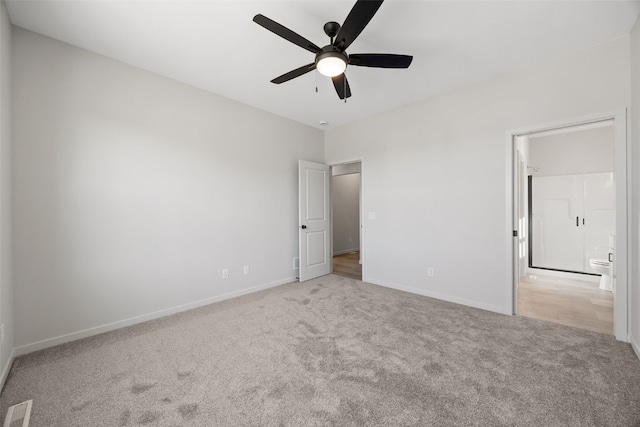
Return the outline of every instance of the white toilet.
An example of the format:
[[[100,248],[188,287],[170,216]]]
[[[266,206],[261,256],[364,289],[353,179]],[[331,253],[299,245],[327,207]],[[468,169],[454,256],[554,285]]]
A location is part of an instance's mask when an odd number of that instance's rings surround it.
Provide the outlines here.
[[[600,259],[590,259],[589,264],[592,269],[599,274],[601,274],[601,278],[599,288],[606,291],[613,291],[611,276],[611,272],[610,263],[608,260]]]

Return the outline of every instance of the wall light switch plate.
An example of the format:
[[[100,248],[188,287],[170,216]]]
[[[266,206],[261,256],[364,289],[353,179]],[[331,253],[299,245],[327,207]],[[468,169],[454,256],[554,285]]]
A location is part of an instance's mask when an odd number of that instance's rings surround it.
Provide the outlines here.
[[[371,220],[375,220],[376,218],[376,212],[369,212],[368,215],[368,219]]]
[[[243,269],[243,274],[245,275],[249,275],[250,273],[250,269],[249,265],[245,265]]]

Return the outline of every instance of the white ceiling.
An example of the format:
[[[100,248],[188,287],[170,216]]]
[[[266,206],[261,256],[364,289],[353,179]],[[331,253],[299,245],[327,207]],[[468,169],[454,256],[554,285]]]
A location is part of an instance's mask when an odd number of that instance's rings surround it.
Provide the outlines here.
[[[331,128],[522,67],[628,35],[640,11],[640,1],[426,1],[387,0],[355,42],[348,48],[348,53],[393,53],[414,55],[413,63],[406,71],[349,66],[347,74],[353,95],[346,104],[338,99],[330,79],[312,72],[280,85],[269,83],[272,78],[313,61],[313,54],[281,38],[252,22],[253,15],[260,13],[280,23],[320,46],[330,41],[323,31],[324,22],[333,20],[343,22],[355,1],[300,0],[296,1],[190,0],[159,1],[155,0],[80,0],[7,0],[7,7],[13,24],[159,74],[318,128]],[[320,120],[328,121],[329,125],[321,127]],[[315,92],[317,76],[319,92]]]

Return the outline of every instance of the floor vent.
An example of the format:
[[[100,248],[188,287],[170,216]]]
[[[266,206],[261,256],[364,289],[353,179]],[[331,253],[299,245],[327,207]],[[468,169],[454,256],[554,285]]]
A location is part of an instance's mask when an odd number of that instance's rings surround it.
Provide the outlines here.
[[[29,400],[12,406],[8,409],[8,412],[4,423],[4,427],[28,427],[29,423],[32,405],[33,400]]]

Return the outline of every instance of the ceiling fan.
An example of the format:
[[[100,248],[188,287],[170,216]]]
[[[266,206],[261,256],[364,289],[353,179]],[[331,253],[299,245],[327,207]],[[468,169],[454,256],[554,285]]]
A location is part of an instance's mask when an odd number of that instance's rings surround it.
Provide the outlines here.
[[[335,21],[327,22],[324,26],[324,31],[330,38],[330,44],[321,48],[298,34],[278,23],[260,14],[254,16],[253,21],[279,36],[315,54],[315,61],[293,70],[271,80],[272,83],[280,84],[305,74],[315,69],[325,76],[331,77],[337,93],[340,99],[345,99],[351,96],[349,84],[344,73],[348,65],[381,68],[408,68],[412,61],[413,57],[408,55],[386,54],[347,54],[346,50],[356,39],[373,17],[383,2],[383,0],[358,0],[351,10],[342,26]]]

